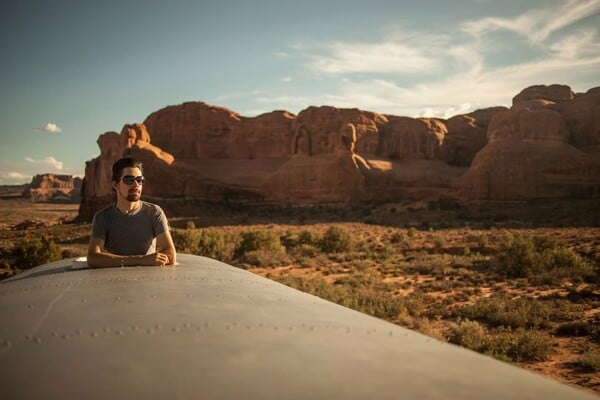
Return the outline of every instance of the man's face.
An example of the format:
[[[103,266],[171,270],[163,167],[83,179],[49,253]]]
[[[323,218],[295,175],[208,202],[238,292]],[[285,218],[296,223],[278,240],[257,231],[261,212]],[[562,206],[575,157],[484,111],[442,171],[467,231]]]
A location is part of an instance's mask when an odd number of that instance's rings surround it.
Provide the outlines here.
[[[142,184],[135,181],[130,185],[126,184],[123,180],[123,177],[129,176],[138,177],[142,176],[141,170],[136,167],[128,167],[124,169],[121,178],[117,184],[113,182],[113,186],[117,193],[118,198],[123,198],[130,202],[134,202],[140,200],[142,192]]]

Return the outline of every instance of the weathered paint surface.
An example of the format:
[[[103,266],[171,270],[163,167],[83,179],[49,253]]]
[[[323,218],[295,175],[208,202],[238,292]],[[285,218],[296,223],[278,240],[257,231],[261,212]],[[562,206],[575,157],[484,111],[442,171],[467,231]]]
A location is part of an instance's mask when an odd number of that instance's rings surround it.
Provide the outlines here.
[[[532,373],[314,297],[220,262],[199,256],[179,255],[180,266],[173,268],[145,267],[71,270],[72,258],[32,269],[0,284],[0,388],[3,399],[108,399],[191,399],[374,399],[593,399],[597,397]]]

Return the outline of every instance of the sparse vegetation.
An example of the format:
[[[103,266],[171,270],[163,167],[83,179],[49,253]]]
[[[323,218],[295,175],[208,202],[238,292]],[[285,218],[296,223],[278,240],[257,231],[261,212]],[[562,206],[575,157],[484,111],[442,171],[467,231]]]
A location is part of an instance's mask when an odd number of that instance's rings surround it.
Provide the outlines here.
[[[16,258],[15,264],[21,269],[27,269],[46,263],[61,260],[63,257],[62,251],[60,246],[47,236],[44,235],[40,238],[24,239],[17,244],[13,250],[13,254]]]
[[[257,218],[237,210],[221,220],[228,223],[211,224],[199,217],[174,222],[173,236],[178,251],[212,257],[255,272],[332,301],[497,358],[540,370],[558,379],[596,390],[600,387],[599,360],[600,349],[599,278],[600,243],[597,228],[533,228],[513,220],[513,213],[490,211],[478,213],[439,203],[432,205],[393,204],[382,211],[360,208],[355,211],[333,211],[325,207],[299,211],[285,210],[285,216],[294,223],[277,225],[281,214],[266,211],[257,224]],[[46,248],[46,254],[22,266],[46,262],[53,257],[74,256],[85,250],[89,236],[89,225],[57,225],[39,229],[48,234],[45,243],[28,224],[17,224],[15,229],[0,230],[0,270],[4,276],[14,273],[17,259],[26,259],[25,254],[43,254],[34,249]],[[355,218],[372,224],[341,222]],[[458,216],[478,219],[453,221]],[[31,241],[36,242],[33,246],[20,246]]]

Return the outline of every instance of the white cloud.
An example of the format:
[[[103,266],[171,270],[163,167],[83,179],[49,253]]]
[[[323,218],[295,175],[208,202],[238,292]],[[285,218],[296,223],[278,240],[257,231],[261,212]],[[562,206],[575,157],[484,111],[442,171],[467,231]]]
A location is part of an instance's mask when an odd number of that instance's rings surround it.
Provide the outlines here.
[[[25,157],[25,161],[26,161],[33,164],[39,164],[46,167],[52,168],[56,170],[62,170],[63,168],[63,162],[57,160],[53,157],[49,156],[39,160],[34,159],[30,157]],[[42,172],[47,172],[45,171],[39,171]]]
[[[478,37],[488,32],[499,30],[506,30],[511,31],[528,38],[532,43],[539,43],[544,41],[555,32],[593,14],[597,13],[600,9],[600,0],[570,0],[565,2],[561,2],[556,5],[552,4],[543,9],[530,10],[514,18],[508,18],[488,17],[478,20],[465,22],[462,26],[462,30],[475,36]]]
[[[579,57],[588,57],[600,54],[600,40],[598,40],[598,35],[596,31],[592,29],[581,29],[556,41],[548,46],[554,57],[566,59],[575,59]]]
[[[281,79],[282,82],[287,83],[292,82],[293,78],[290,76],[286,76]]]
[[[0,173],[0,185],[18,185],[30,182],[32,175],[26,175],[19,172],[12,171],[4,173]]]
[[[419,48],[389,41],[379,43],[334,43],[327,46],[328,55],[314,55],[309,67],[315,71],[331,74],[366,72],[393,73],[406,72],[423,72],[435,70],[439,65],[436,59],[426,54]]]
[[[40,128],[36,128],[36,130],[41,131],[43,131],[53,133],[58,133],[62,131],[62,128],[55,123],[49,122],[44,125],[44,126]]]

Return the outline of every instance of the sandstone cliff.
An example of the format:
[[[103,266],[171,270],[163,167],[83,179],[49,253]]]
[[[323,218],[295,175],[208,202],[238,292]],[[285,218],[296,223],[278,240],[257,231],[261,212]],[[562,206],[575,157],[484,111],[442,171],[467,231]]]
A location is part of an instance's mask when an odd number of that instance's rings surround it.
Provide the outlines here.
[[[100,156],[87,162],[80,216],[88,220],[98,208],[113,200],[111,181],[111,167],[115,160],[127,154],[143,160],[148,181],[144,188],[144,195],[167,202],[178,198],[196,201],[291,205],[324,203],[349,204],[371,201],[391,201],[401,199],[433,199],[451,197],[467,200],[520,200],[549,197],[596,196],[600,195],[600,87],[584,93],[574,93],[567,85],[531,86],[514,97],[512,108],[497,107],[480,110],[446,119],[405,117],[379,114],[357,109],[341,109],[325,106],[308,108],[295,115],[285,111],[276,111],[249,118],[222,107],[195,102],[166,107],[149,115],[143,124],[125,124],[120,133],[108,132],[99,137]]]
[[[80,200],[80,195],[82,179],[71,175],[60,175],[47,173],[35,175],[30,183],[23,190],[22,196],[30,199],[34,202],[76,202]]]
[[[566,86],[552,85],[527,88],[515,97],[511,109],[494,115],[487,131],[488,143],[475,157],[459,187],[463,198],[478,200],[519,200],[554,197],[588,197],[600,195],[600,160],[598,156],[599,139],[597,130],[600,105],[600,94],[596,89],[577,96]]]

